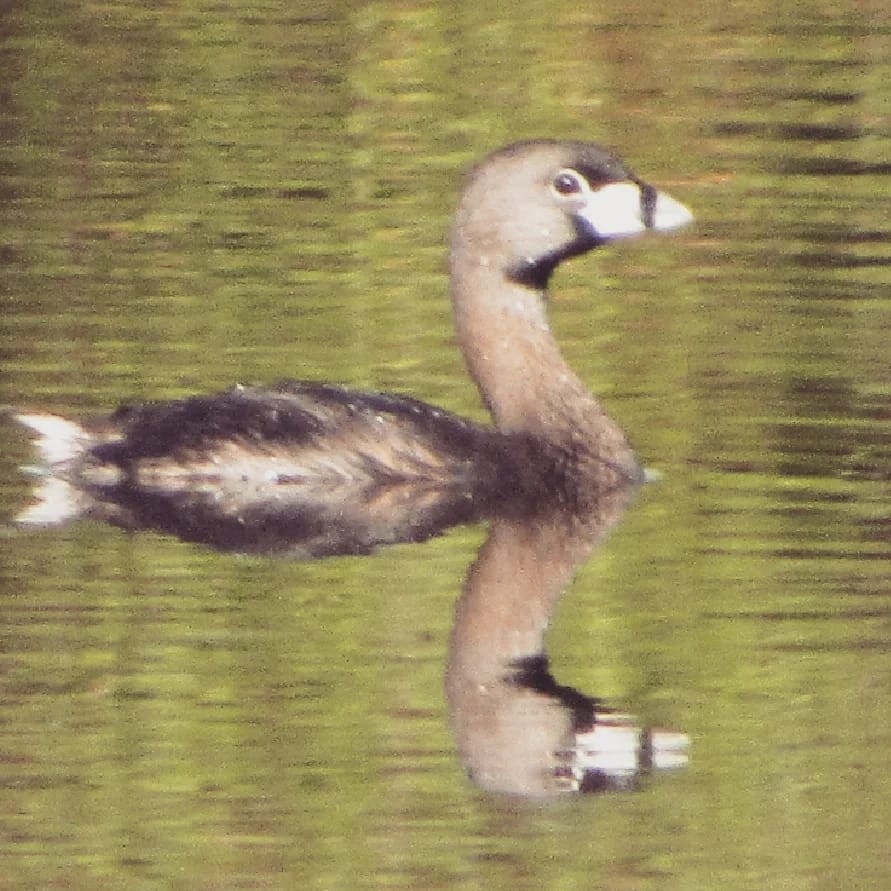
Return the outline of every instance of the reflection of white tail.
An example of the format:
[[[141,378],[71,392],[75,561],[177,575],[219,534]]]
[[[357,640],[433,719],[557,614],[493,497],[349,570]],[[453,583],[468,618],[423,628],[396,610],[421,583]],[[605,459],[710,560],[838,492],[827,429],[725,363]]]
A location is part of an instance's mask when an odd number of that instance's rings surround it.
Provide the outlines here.
[[[18,514],[15,522],[27,525],[46,525],[66,522],[81,513],[85,507],[83,494],[65,478],[65,465],[82,455],[92,442],[92,437],[78,424],[58,416],[45,414],[17,414],[17,420],[36,434],[34,442],[39,454],[42,466],[27,468],[40,478],[34,490],[35,503]]]

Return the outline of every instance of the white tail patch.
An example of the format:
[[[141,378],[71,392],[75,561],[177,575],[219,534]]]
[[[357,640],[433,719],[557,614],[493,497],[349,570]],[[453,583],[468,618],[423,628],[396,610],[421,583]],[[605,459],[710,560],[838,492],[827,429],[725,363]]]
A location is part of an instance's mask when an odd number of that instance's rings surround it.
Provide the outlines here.
[[[17,420],[36,434],[35,445],[43,461],[49,465],[56,465],[70,461],[82,454],[92,441],[91,437],[80,425],[59,416],[44,414],[17,414]]]

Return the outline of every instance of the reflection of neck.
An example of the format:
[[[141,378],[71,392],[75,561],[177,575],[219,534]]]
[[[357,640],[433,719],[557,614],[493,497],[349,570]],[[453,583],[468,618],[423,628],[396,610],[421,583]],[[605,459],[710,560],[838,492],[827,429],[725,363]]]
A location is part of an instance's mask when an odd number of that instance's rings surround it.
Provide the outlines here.
[[[544,653],[544,635],[559,597],[596,541],[577,536],[567,522],[555,522],[549,517],[545,522],[497,518],[476,562],[470,569],[463,594],[457,605],[450,652],[450,672],[470,676],[480,683],[496,682],[504,677],[512,663]]]
[[[544,648],[544,634],[554,607],[574,569],[560,552],[560,541],[553,541],[538,528],[526,528],[521,521],[496,520],[476,563],[471,567],[464,593],[456,608],[456,620],[453,632],[453,655],[484,684],[504,677],[507,666],[515,661],[542,653]]]

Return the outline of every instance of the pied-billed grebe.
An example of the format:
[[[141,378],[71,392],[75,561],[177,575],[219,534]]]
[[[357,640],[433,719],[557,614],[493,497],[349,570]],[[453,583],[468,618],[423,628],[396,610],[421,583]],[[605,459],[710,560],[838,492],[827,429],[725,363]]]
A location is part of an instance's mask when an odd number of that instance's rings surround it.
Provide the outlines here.
[[[20,414],[19,419],[35,431],[48,476],[68,488],[69,505],[39,506],[24,514],[25,521],[53,522],[79,513],[78,498],[120,500],[125,496],[206,493],[208,501],[240,522],[253,506],[297,501],[304,512],[313,501],[346,503],[378,496],[382,487],[416,486],[421,492],[443,486],[473,499],[500,492],[541,494],[555,487],[594,488],[640,479],[640,467],[624,436],[562,358],[547,321],[545,288],[559,262],[609,242],[652,230],[671,230],[692,219],[685,207],[637,178],[618,158],[592,143],[532,140],[510,146],[489,156],[468,175],[452,230],[450,258],[451,293],[459,341],[469,369],[494,419],[495,430],[471,423],[443,410],[406,397],[350,391],[326,384],[291,382],[269,387],[239,387],[219,394],[123,408],[104,420],[78,423],[43,414]]]

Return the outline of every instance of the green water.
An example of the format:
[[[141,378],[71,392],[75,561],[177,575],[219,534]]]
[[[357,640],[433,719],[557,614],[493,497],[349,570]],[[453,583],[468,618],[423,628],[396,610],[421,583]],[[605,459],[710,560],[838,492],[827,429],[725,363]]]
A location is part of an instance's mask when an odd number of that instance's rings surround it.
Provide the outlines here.
[[[162,398],[296,376],[402,391],[481,419],[484,415],[454,346],[444,274],[444,245],[461,169],[501,143],[534,136],[588,137],[616,147],[638,172],[694,209],[697,226],[674,237],[642,240],[577,260],[554,281],[553,322],[569,361],[599,394],[664,481],[648,489],[563,599],[548,641],[556,678],[692,737],[690,769],[649,779],[640,792],[529,807],[478,792],[463,776],[448,729],[442,676],[454,601],[486,530],[461,528],[429,543],[311,564],[241,558],[86,523],[40,533],[4,532],[0,563],[0,888],[407,888],[418,889],[876,889],[891,886],[891,550],[889,546],[891,257],[887,194],[891,100],[891,16],[881,3],[727,4],[520,2],[501,12],[483,3],[55,3],[3,10],[0,402],[75,414],[107,410],[126,398]],[[33,460],[23,433],[0,423],[0,509],[6,521],[27,502],[29,481],[16,468]]]

